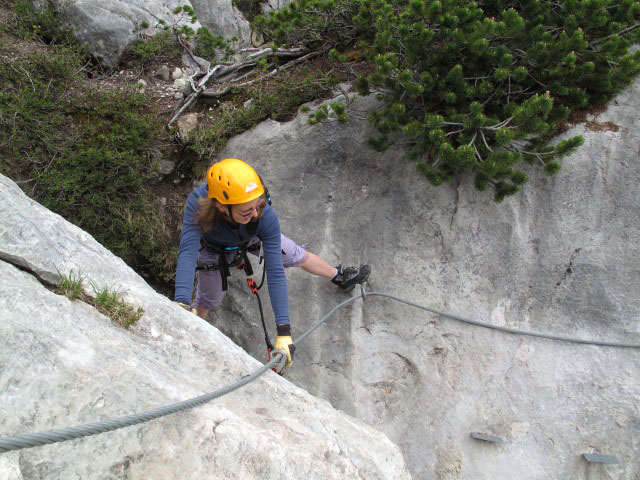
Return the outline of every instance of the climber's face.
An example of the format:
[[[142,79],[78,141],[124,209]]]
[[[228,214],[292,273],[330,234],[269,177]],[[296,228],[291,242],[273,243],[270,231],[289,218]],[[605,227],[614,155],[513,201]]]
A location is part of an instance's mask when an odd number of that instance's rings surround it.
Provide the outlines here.
[[[232,220],[240,224],[246,224],[255,219],[260,217],[262,209],[265,205],[266,198],[263,196],[258,197],[258,198],[248,202],[232,205],[230,211],[231,209]],[[226,205],[222,208],[223,213],[227,213]]]

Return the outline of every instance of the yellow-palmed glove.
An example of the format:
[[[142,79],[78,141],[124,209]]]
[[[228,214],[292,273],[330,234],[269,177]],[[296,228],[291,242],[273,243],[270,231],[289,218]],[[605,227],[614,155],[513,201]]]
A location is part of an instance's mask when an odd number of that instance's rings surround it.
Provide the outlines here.
[[[276,371],[279,373],[283,370],[290,367],[293,363],[295,349],[295,345],[293,343],[291,335],[291,329],[290,325],[278,325],[277,328],[278,334],[274,349],[274,355],[279,350],[283,352],[286,356],[286,362],[284,365],[276,367]]]

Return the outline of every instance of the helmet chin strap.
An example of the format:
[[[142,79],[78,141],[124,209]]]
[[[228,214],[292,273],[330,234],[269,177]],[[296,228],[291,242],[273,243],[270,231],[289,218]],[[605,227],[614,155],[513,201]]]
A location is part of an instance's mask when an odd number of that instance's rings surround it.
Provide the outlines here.
[[[227,206],[226,212],[223,212],[223,216],[227,222],[231,224],[235,228],[240,225],[240,223],[233,219],[232,212],[232,205],[230,204],[225,205]]]

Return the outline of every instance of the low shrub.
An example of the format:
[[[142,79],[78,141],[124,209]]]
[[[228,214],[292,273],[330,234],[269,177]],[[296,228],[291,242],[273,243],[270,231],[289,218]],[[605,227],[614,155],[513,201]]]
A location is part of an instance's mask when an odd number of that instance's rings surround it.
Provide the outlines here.
[[[159,201],[152,192],[156,167],[153,152],[166,134],[150,100],[133,87],[108,91],[96,89],[86,81],[87,54],[73,45],[53,44],[36,49],[0,56],[0,172],[16,180],[25,192],[48,208],[61,215],[87,231],[114,253],[152,280],[166,280],[173,274],[172,236],[166,226]],[[0,51],[11,51],[6,39],[0,39]],[[23,31],[15,27],[14,35]],[[22,8],[24,2],[15,2]]]
[[[349,61],[344,52],[356,46],[375,67],[375,73],[361,76],[356,83],[360,94],[376,93],[384,105],[371,114],[370,121],[379,130],[379,137],[368,139],[368,144],[377,150],[384,150],[398,138],[410,149],[409,157],[432,184],[437,185],[465,174],[474,174],[477,189],[492,188],[497,202],[517,192],[527,180],[523,162],[540,166],[548,175],[560,170],[559,158],[575,150],[583,142],[579,136],[551,146],[548,142],[573,110],[592,108],[611,98],[640,72],[640,52],[631,53],[629,47],[640,38],[640,3],[636,0],[572,0],[557,2],[538,0],[513,1],[509,0],[299,0],[277,11],[255,18],[254,27],[280,45],[331,48],[330,55],[334,60]],[[320,111],[311,118],[312,122],[324,121],[329,111]],[[338,113],[337,120],[347,120]]]

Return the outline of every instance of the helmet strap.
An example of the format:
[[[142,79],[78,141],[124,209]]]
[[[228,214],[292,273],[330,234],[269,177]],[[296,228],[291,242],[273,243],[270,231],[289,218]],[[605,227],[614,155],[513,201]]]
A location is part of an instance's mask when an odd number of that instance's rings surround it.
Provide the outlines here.
[[[228,217],[229,221],[236,225],[239,223],[235,221],[232,216],[232,204],[227,204],[227,212],[229,212],[225,215]]]

